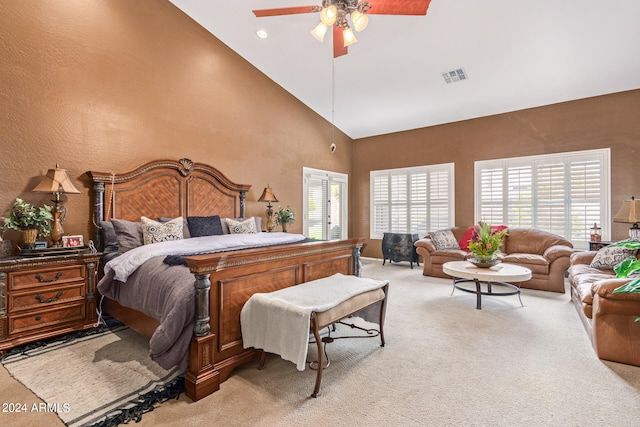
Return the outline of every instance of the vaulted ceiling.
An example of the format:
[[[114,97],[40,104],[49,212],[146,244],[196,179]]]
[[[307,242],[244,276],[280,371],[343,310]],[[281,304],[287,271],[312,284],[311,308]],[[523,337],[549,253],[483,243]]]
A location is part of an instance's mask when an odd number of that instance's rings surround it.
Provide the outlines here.
[[[258,9],[321,4],[321,0],[252,0],[233,2],[206,0],[169,0],[236,52],[309,107],[354,139],[435,125],[640,88],[640,0],[540,0],[527,2],[508,0],[432,0],[426,16],[370,15],[368,28],[356,34],[358,42],[350,46],[348,55],[333,59],[331,35],[321,44],[309,33],[319,21],[319,13],[256,18],[251,10]],[[467,79],[447,85],[442,73],[463,68]],[[268,37],[262,40],[255,34],[258,29],[266,30]]]

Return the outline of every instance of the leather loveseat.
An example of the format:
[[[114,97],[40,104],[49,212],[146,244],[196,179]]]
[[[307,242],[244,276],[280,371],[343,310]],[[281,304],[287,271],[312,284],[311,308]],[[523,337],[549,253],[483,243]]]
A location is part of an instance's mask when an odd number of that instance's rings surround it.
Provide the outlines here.
[[[597,356],[602,359],[631,365],[640,366],[640,323],[635,322],[636,318],[640,317],[640,293],[613,293],[613,290],[629,282],[629,278],[616,279],[614,271],[607,266],[592,262],[598,253],[593,252],[576,252],[570,258],[569,279],[571,290],[571,299],[590,338]]]
[[[565,272],[568,267],[573,245],[567,240],[560,236],[540,230],[521,228],[508,228],[508,235],[504,241],[500,258],[504,262],[529,268],[532,272],[532,278],[525,282],[521,283],[521,287],[525,288],[565,293]],[[437,277],[450,278],[442,270],[442,265],[446,262],[464,260],[472,255],[463,249],[437,249],[429,234],[415,243],[417,253],[423,258],[423,275]],[[450,229],[459,242],[469,230],[470,226],[458,226]]]

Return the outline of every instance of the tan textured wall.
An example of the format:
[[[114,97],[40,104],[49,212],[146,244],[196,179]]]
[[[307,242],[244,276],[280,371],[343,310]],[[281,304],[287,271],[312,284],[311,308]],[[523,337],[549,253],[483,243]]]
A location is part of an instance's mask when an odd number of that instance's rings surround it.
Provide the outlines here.
[[[91,211],[88,180],[84,174],[88,170],[124,172],[150,160],[190,158],[194,161],[212,164],[234,181],[253,186],[247,197],[247,214],[263,216],[266,206],[256,201],[265,185],[270,184],[283,206],[289,205],[297,212],[302,213],[302,166],[348,173],[350,166],[350,138],[336,132],[338,149],[334,155],[329,150],[331,126],[168,2],[163,0],[105,0],[95,1],[25,0],[15,1],[1,0],[0,8],[0,153],[2,160],[0,175],[0,216],[6,216],[16,196],[37,204],[47,203],[50,197],[30,191],[48,169],[58,164],[68,170],[75,184],[84,194],[66,196],[69,213],[65,226],[66,233],[90,235]],[[299,217],[291,231],[300,231],[302,221]],[[16,238],[15,233],[9,232],[5,237]]]
[[[455,162],[455,201],[456,221],[458,225],[473,224],[474,194],[473,183],[474,161],[490,159],[611,147],[612,217],[616,213],[623,201],[633,195],[640,198],[640,174],[638,167],[640,160],[640,122],[637,115],[640,110],[640,90],[627,92],[575,101],[472,120],[358,140],[354,142],[351,184],[352,194],[352,230],[353,235],[370,236],[369,172],[375,170]],[[628,225],[613,223],[612,238],[616,240],[628,237]],[[381,257],[381,240],[368,241],[365,255]]]

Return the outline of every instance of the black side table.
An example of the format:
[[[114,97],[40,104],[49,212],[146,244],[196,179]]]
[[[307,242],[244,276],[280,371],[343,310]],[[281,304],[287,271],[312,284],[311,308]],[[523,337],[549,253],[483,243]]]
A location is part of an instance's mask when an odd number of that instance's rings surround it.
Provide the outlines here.
[[[608,241],[597,241],[599,242],[590,241],[589,244],[589,250],[592,251],[597,251],[613,243],[614,242]]]
[[[392,262],[409,261],[412,269],[413,269],[413,261],[419,266],[418,255],[414,243],[419,239],[418,234],[402,233],[384,233],[382,242],[383,266],[388,258]]]

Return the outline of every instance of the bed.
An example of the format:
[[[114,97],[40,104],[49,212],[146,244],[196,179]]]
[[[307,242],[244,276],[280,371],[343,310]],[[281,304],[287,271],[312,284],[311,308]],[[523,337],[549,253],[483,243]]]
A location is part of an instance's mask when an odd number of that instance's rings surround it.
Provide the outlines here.
[[[259,354],[257,350],[243,348],[241,335],[240,314],[243,305],[254,293],[272,291],[333,275],[337,273],[359,275],[359,256],[364,239],[356,238],[336,241],[306,241],[292,244],[188,256],[182,258],[189,271],[189,286],[193,286],[193,306],[195,318],[188,348],[188,365],[185,375],[185,394],[194,402],[216,391],[229,376],[234,368],[251,360]],[[150,218],[168,218],[215,215],[227,218],[245,218],[245,198],[250,186],[234,183],[213,166],[182,159],[153,161],[127,172],[122,173],[87,171],[93,185],[94,216],[96,228],[94,238],[97,247],[101,250],[104,246],[100,222],[114,220],[139,221],[142,216]],[[125,306],[112,299],[104,298],[102,310],[151,340],[160,322],[136,309]]]

